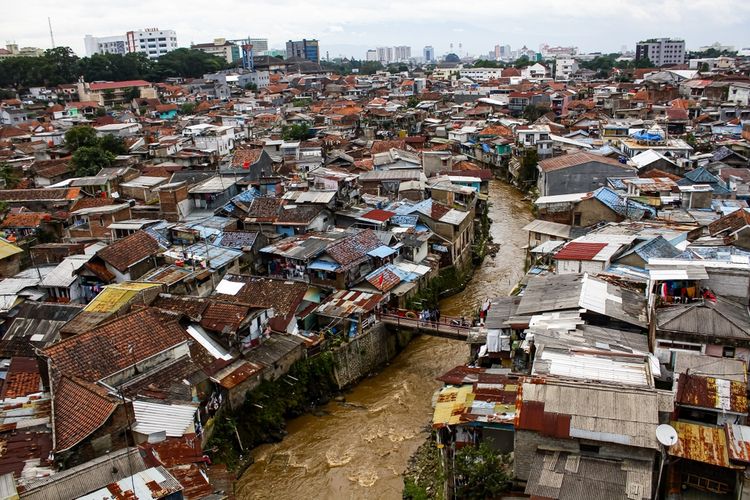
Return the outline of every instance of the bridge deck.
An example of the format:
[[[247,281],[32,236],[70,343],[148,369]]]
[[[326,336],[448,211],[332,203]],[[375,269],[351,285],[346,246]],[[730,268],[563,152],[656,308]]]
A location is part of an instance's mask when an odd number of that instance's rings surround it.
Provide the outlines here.
[[[414,330],[416,332],[428,335],[464,341],[468,340],[470,333],[477,331],[477,328],[469,326],[460,326],[450,323],[456,318],[441,318],[439,322],[425,321],[413,318],[390,314],[381,314],[378,319],[385,324],[395,326],[399,328]]]

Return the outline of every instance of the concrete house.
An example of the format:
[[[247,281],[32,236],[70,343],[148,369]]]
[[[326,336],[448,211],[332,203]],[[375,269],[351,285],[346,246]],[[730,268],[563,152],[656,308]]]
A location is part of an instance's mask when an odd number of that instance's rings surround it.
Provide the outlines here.
[[[609,158],[586,152],[579,152],[573,154],[565,155],[541,161],[538,165],[539,176],[537,185],[541,196],[559,195],[574,193],[590,192],[607,185],[607,177],[634,177],[638,174],[636,169]]]

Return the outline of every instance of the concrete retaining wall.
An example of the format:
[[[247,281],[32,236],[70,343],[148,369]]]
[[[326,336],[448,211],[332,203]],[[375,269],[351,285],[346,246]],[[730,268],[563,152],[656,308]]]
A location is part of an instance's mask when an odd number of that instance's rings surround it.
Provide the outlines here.
[[[340,347],[334,351],[335,371],[335,376],[340,389],[352,385],[365,376],[377,370],[392,359],[408,344],[412,337],[411,332],[401,332],[387,329],[383,323],[376,323],[369,331],[345,345]]]

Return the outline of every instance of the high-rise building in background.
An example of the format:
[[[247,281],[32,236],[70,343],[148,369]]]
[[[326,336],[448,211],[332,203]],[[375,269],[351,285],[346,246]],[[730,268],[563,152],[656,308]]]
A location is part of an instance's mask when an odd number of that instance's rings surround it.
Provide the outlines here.
[[[495,61],[497,61],[501,60],[501,46],[499,45],[495,45],[494,50],[491,54],[493,57]]]
[[[268,39],[264,38],[248,38],[246,43],[253,45],[253,50],[256,55],[264,55],[269,50]]]
[[[434,62],[435,60],[435,52],[433,46],[425,46],[423,50],[423,55],[425,62]]]
[[[674,64],[683,64],[685,61],[685,41],[680,39],[659,38],[655,39],[650,39],[639,42],[636,46],[636,60],[642,60],[647,59],[655,66],[660,66]]]
[[[129,52],[128,48],[126,34],[112,36],[96,37],[87,34],[84,38],[85,52],[86,56],[91,56],[95,54],[119,54],[123,55]]]
[[[176,32],[172,30],[161,30],[157,28],[152,28],[141,30],[129,31],[123,35],[118,35],[102,37],[95,37],[87,34],[84,39],[84,43],[87,56],[107,53],[122,54],[138,52],[146,54],[150,59],[155,59],[177,48]]]
[[[366,54],[366,61],[371,62],[379,61],[378,60],[378,54],[377,50],[373,49],[369,49]]]
[[[320,59],[319,45],[318,40],[314,39],[310,40],[304,39],[299,41],[295,41],[289,40],[286,44],[287,59],[292,58],[299,58],[318,63]]]
[[[223,58],[228,63],[232,63],[238,61],[241,57],[239,45],[223,38],[216,38],[213,42],[197,44],[192,44],[191,49],[199,50],[203,52]]]
[[[411,57],[411,46],[395,46],[393,49],[394,57],[395,62],[403,62],[408,61]]]
[[[389,64],[394,61],[393,47],[379,47],[376,49],[377,53],[377,60],[381,63],[385,65]]]

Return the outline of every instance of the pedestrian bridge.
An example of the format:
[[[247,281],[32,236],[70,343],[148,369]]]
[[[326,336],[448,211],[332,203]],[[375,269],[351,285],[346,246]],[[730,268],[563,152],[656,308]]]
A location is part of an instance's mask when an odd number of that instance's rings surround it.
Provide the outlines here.
[[[406,330],[411,330],[416,333],[462,341],[467,342],[471,336],[475,336],[480,331],[480,327],[466,326],[461,326],[461,318],[447,317],[441,317],[439,321],[427,321],[412,317],[400,314],[380,314],[378,317],[379,321],[387,325]]]

